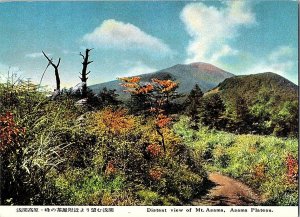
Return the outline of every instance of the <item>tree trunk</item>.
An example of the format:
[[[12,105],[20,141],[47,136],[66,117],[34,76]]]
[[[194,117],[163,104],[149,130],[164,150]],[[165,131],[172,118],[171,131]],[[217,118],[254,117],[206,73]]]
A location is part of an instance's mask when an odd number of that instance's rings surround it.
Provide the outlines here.
[[[60,79],[59,75],[58,68],[55,68],[56,83],[56,90],[60,91]]]
[[[82,64],[83,66],[81,74],[82,88],[82,98],[86,98],[87,96],[87,81],[88,77],[87,76],[90,72],[91,71],[87,72],[87,68],[89,64],[93,62],[94,61],[89,61],[89,52],[93,49],[86,49],[85,54],[86,55],[84,55],[80,53],[81,57],[82,55],[83,60]]]
[[[166,153],[166,149],[164,137],[163,132],[160,131],[159,127],[156,127],[156,130],[158,134],[159,134],[161,138],[161,142],[164,152],[165,153]]]
[[[48,61],[55,70],[56,84],[56,90],[59,94],[60,90],[60,80],[58,68],[61,60],[59,57],[58,63],[55,65],[52,60],[53,59],[51,59],[42,51],[43,54]]]

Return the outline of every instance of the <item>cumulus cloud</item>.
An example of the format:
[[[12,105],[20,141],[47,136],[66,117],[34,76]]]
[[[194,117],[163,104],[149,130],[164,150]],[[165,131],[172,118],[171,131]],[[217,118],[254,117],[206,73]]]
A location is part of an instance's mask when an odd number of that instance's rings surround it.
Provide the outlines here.
[[[171,53],[171,50],[168,45],[163,42],[162,40],[148,34],[143,31],[139,28],[132,24],[114,20],[115,19],[110,19],[104,21],[100,26],[96,28],[90,33],[84,35],[82,41],[94,47],[99,48],[112,48],[124,50],[142,50],[150,52],[154,52],[159,55],[166,55]]]
[[[187,48],[187,53],[188,57],[186,60],[187,63],[201,61],[208,62],[213,64],[220,65],[222,58],[229,56],[233,56],[238,54],[238,50],[232,48],[230,44],[231,40],[238,36],[239,27],[252,25],[256,23],[255,14],[253,13],[250,1],[231,1],[224,3],[223,7],[219,8],[211,6],[208,6],[202,3],[191,3],[185,6],[180,15],[181,19],[185,25],[187,32],[192,37]]]
[[[271,51],[265,60],[261,60],[251,66],[247,72],[246,70],[246,74],[251,74],[265,72],[273,72],[280,75],[285,77],[296,83],[297,83],[297,79],[293,76],[297,70],[297,66],[295,61],[294,60],[297,53],[296,49],[293,48],[285,45],[286,46],[280,46]]]

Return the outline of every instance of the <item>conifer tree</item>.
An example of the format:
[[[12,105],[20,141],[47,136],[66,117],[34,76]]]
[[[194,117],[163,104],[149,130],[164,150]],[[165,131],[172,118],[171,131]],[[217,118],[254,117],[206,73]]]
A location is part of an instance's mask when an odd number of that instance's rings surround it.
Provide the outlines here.
[[[211,94],[205,98],[204,97],[199,110],[200,116],[200,120],[202,124],[208,126],[212,128],[220,129],[224,129],[224,128],[226,124],[226,120],[224,116],[225,109],[225,105],[219,94]]]
[[[200,120],[199,113],[199,111],[198,111],[201,105],[201,100],[203,96],[203,93],[200,88],[198,84],[196,84],[189,94],[185,103],[186,107],[186,112],[191,118],[191,127],[196,130],[198,129],[198,125]]]

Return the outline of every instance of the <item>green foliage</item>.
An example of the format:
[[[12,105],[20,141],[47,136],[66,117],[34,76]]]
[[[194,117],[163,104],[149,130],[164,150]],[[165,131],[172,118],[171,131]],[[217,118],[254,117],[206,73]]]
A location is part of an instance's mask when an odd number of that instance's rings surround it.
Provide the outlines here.
[[[227,110],[219,94],[209,94],[203,98],[201,90],[196,86],[189,96],[189,117],[181,117],[176,123],[176,115],[171,116],[170,113],[177,113],[172,104],[178,96],[176,92],[178,84],[170,80],[153,79],[152,84],[141,85],[133,90],[142,94],[150,103],[147,108],[152,107],[152,116],[134,114],[119,106],[116,100],[115,91],[103,90],[98,96],[88,93],[88,106],[80,106],[76,102],[79,98],[71,92],[65,91],[54,101],[47,97],[48,93],[30,82],[16,83],[11,79],[5,84],[0,84],[0,100],[1,172],[4,177],[1,187],[1,203],[8,205],[14,204],[25,205],[29,204],[92,205],[182,205],[207,189],[207,178],[206,169],[217,170],[243,180],[260,191],[267,199],[266,204],[294,205],[297,197],[295,182],[298,178],[295,172],[298,165],[296,161],[297,157],[296,139],[281,139],[271,136],[238,135],[217,131],[219,129],[226,129],[229,122],[239,126],[238,133],[248,132],[251,121],[256,121],[262,116],[258,129],[281,136],[298,136],[294,133],[298,128],[297,100],[287,101],[274,109],[276,98],[268,98],[267,92],[261,92],[251,105],[242,98],[237,98],[234,106],[226,104]],[[133,85],[129,82],[129,88]]]
[[[271,205],[296,205],[298,202],[297,184],[298,176],[297,177],[298,165],[297,161],[298,155],[297,139],[284,139],[271,136],[245,135],[236,135],[219,131],[214,131],[208,130],[202,126],[199,131],[195,131],[190,128],[184,127],[188,121],[187,117],[182,117],[174,126],[175,132],[181,136],[188,146],[194,147],[195,151],[201,159],[206,169],[219,171],[223,173],[244,181],[258,191],[265,199],[264,204]],[[296,160],[292,161],[288,161],[288,156],[293,156]],[[292,176],[290,174],[297,174]]]
[[[53,101],[47,98],[45,93],[33,89],[30,96],[23,100],[24,92],[13,92],[16,102],[4,102],[3,111],[11,111],[14,118],[12,126],[15,126],[17,130],[12,129],[17,135],[11,134],[18,143],[15,147],[15,151],[0,155],[3,159],[1,171],[6,178],[1,185],[2,197],[2,204],[26,204],[95,205],[138,205],[148,203],[167,205],[180,204],[184,201],[192,198],[199,190],[204,188],[203,183],[206,173],[190,150],[186,147],[167,125],[150,117],[128,115],[127,109],[109,107],[93,112],[87,111],[88,107],[76,106],[77,97],[63,93]],[[156,129],[157,124],[161,124],[160,133],[164,134],[164,141],[168,151],[163,154],[160,143],[161,137]],[[22,139],[17,139],[19,129],[25,129]],[[138,194],[143,189],[148,189],[155,194]],[[18,101],[17,108],[11,106]],[[158,194],[158,200],[152,198]],[[173,183],[168,187],[167,183]],[[9,134],[5,131],[4,136]]]
[[[282,106],[279,111],[280,112],[272,113],[271,119],[274,129],[273,132],[276,136],[293,136],[298,137],[298,129],[299,118],[298,105],[298,101],[294,101],[290,102],[291,101],[286,101]]]
[[[203,97],[202,103],[199,110],[200,116],[200,121],[203,125],[208,126],[211,128],[220,129],[224,128],[226,124],[226,120],[224,118],[225,109],[225,105],[219,94],[209,94],[209,95],[204,98]]]
[[[296,110],[298,110],[298,106],[297,85],[294,84],[282,77],[273,73],[263,73],[251,75],[237,76],[225,80],[207,94],[206,96],[213,94],[218,93],[224,101],[226,105],[226,126],[218,129],[236,133],[251,133],[268,135],[273,134],[277,136],[284,137],[290,136],[294,137],[298,137],[298,119]]]
[[[165,141],[168,148],[166,153],[163,153],[161,146],[154,144],[159,144],[160,138],[153,124],[153,119],[151,118],[146,122],[139,118],[135,118],[131,115],[121,114],[116,114],[111,110],[110,112],[114,113],[115,120],[113,121],[120,123],[118,120],[122,120],[128,130],[115,134],[113,128],[109,131],[98,131],[99,135],[99,145],[103,151],[101,154],[104,159],[100,161],[104,164],[103,170],[107,172],[111,169],[111,174],[118,173],[125,175],[128,185],[140,192],[139,188],[143,186],[155,193],[151,193],[147,196],[138,193],[138,195],[144,202],[143,203],[149,202],[151,204],[172,204],[172,201],[182,201],[189,200],[202,190],[204,190],[204,178],[206,174],[199,162],[195,161],[195,157],[190,149],[178,143],[179,141],[175,134],[171,132],[166,133]],[[111,119],[107,113],[100,113],[95,116],[91,115],[92,120],[87,122],[94,123],[105,118]],[[108,123],[108,121],[100,121],[100,123]],[[101,130],[101,125],[96,128]],[[113,138],[109,136],[108,134],[112,134]],[[173,198],[170,202],[169,198]],[[107,126],[102,128],[107,129]],[[173,199],[178,197],[178,200]],[[130,121],[130,127],[128,124]]]
[[[109,179],[102,175],[94,172],[89,169],[84,170],[80,169],[76,169],[72,170],[69,170],[64,173],[58,175],[58,176],[55,180],[55,185],[59,191],[59,196],[61,199],[61,205],[107,205],[106,202],[110,199],[111,201],[111,205],[116,205],[116,197],[121,191],[125,191],[124,186],[125,188],[124,179],[122,176],[116,176],[113,178]],[[108,199],[109,194],[111,198]]]
[[[111,106],[111,105],[115,106],[120,104],[121,102],[117,99],[118,95],[115,89],[111,90],[110,90],[105,87],[99,92],[98,96],[100,99],[102,107]]]
[[[141,190],[137,192],[137,194],[140,198],[142,202],[141,204],[144,205],[159,205],[160,202],[161,204],[161,199],[158,193],[153,191],[145,190]]]
[[[235,104],[227,104],[226,113],[226,118],[227,118],[226,122],[226,127],[222,129],[230,132],[239,133],[237,134],[245,133],[254,132],[258,131],[257,127],[255,124],[256,120],[254,115],[253,115],[249,109],[249,107],[245,100],[245,99],[238,95],[233,102]]]
[[[224,80],[223,82],[219,84],[217,88],[221,95],[224,100],[229,102],[235,99],[231,97],[237,94],[241,95],[246,101],[247,103],[251,103],[255,101],[258,93],[267,97],[265,101],[269,101],[267,98],[273,97],[276,99],[275,106],[279,105],[283,102],[288,101],[292,101],[297,99],[297,85],[296,85],[284,78],[274,73],[269,72],[267,73],[262,73],[258,74],[248,75],[235,76]]]
[[[203,94],[197,83],[194,88],[191,91],[189,95],[188,95],[185,103],[186,107],[186,112],[191,118],[191,122],[193,129],[197,130],[198,129],[198,125],[200,120],[199,113],[198,111],[201,105],[201,101]]]

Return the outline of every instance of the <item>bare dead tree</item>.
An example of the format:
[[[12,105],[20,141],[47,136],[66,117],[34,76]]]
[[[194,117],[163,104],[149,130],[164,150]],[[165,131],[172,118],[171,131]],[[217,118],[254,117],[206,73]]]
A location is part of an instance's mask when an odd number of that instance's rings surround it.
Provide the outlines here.
[[[56,90],[54,90],[60,92],[60,80],[58,68],[60,64],[61,58],[59,58],[58,63],[56,65],[53,63],[53,59],[51,59],[42,51],[43,54],[48,61],[49,62],[48,66],[49,64],[55,69],[56,85]]]
[[[80,51],[80,56],[82,56],[83,60],[82,64],[83,66],[81,74],[80,72],[81,77],[80,78],[82,82],[82,98],[86,98],[87,96],[87,84],[88,74],[90,74],[90,71],[87,72],[87,68],[89,64],[93,62],[94,61],[89,61],[89,52],[93,49],[86,49],[85,51],[85,55],[83,55]]]

